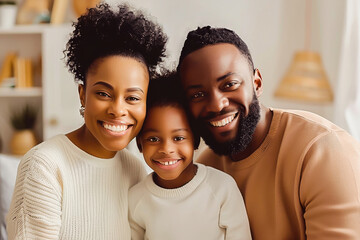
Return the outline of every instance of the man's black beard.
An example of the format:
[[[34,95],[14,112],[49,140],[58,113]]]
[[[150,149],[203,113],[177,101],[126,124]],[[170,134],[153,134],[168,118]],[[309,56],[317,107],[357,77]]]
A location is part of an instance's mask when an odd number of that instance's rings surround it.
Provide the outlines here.
[[[249,113],[245,118],[244,114],[244,110],[239,112],[239,121],[238,131],[235,139],[221,143],[217,142],[215,138],[214,138],[206,125],[210,123],[205,123],[201,120],[198,120],[196,125],[201,137],[203,138],[205,142],[216,154],[229,156],[244,151],[248,146],[252,139],[253,134],[256,128],[258,122],[260,118],[260,106],[257,98],[254,93],[253,99],[249,107]]]

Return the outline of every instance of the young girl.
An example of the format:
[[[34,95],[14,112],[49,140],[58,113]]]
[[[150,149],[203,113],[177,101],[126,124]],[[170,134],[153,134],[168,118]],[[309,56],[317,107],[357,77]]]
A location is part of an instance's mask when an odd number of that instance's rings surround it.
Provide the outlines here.
[[[197,149],[200,140],[199,136],[193,133],[193,126],[184,107],[184,103],[180,92],[181,86],[176,86],[175,73],[169,73],[151,81],[147,105],[147,116],[140,134],[137,138],[138,146],[143,155],[146,162],[154,171],[141,182],[129,190],[129,216],[133,240],[147,239],[152,240],[170,240],[229,239],[239,240],[251,238],[248,220],[243,200],[235,182],[229,175],[209,167],[193,163],[193,157],[194,149]]]
[[[162,60],[166,38],[159,27],[145,18],[142,14],[132,11],[124,5],[113,10],[106,4],[102,4],[92,9],[79,18],[66,49],[67,65],[79,84],[78,90],[82,107],[80,111],[84,118],[85,124],[78,129],[65,135],[59,135],[35,147],[24,156],[20,164],[11,206],[7,218],[8,239],[107,239],[130,239],[130,227],[128,221],[128,189],[141,180],[145,174],[142,164],[125,149],[128,144],[138,133],[142,126],[145,116],[146,100],[149,78],[158,63]]]

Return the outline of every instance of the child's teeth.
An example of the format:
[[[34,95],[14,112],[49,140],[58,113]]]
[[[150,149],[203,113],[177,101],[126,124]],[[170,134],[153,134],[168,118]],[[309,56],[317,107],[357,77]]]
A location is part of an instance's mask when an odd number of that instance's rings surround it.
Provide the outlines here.
[[[175,164],[176,162],[177,164],[177,160],[173,160],[175,161],[162,162],[158,162],[161,164],[166,166]]]

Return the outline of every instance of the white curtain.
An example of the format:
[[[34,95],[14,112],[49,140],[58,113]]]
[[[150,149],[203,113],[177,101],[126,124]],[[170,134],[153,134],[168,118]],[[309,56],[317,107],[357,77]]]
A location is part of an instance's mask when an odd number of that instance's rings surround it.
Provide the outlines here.
[[[360,141],[360,124],[358,119],[360,119],[360,0],[346,0],[345,21],[340,58],[339,75],[337,86],[335,92],[335,115],[334,117],[335,121],[338,125],[343,127],[350,132],[350,134]]]

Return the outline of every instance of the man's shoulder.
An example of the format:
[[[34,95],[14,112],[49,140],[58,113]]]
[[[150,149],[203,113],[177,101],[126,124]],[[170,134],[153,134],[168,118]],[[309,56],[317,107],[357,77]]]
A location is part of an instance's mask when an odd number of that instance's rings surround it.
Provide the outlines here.
[[[204,149],[195,160],[198,163],[218,169],[222,170],[221,169],[222,164],[221,164],[223,156],[221,156],[217,155],[214,151],[207,146],[205,146]]]

